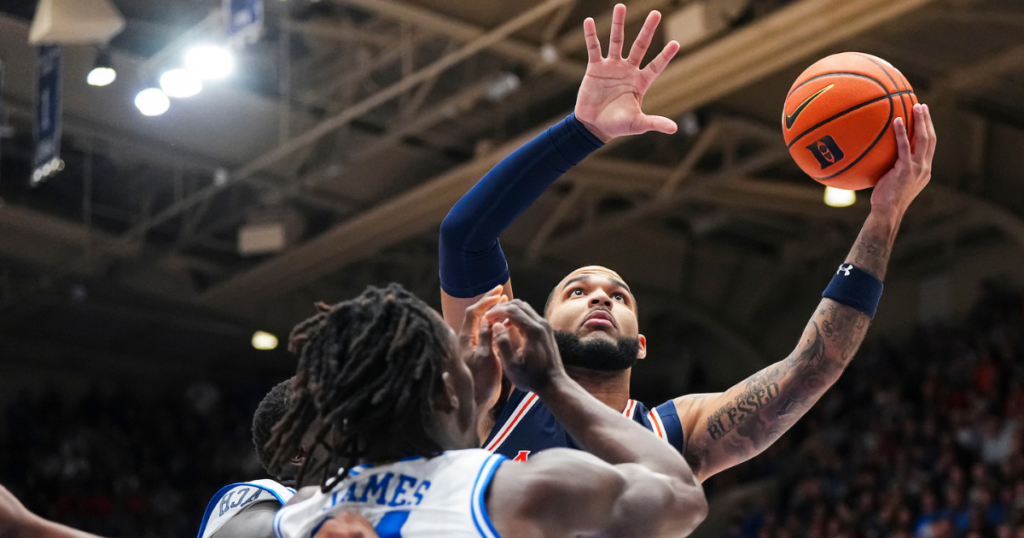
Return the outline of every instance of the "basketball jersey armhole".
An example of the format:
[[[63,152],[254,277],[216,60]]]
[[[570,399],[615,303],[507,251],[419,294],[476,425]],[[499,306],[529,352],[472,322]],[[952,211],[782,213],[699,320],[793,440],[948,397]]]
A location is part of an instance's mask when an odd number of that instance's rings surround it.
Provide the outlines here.
[[[654,408],[651,413],[659,423],[656,427],[661,426],[664,430],[664,438],[682,454],[685,448],[685,442],[684,435],[674,400],[670,400]]]
[[[213,511],[224,494],[237,487],[246,486],[256,488],[271,493],[282,507],[286,502],[277,492],[270,488],[258,484],[247,482],[231,484],[223,487],[215,493],[208,505],[204,513],[202,522],[198,533],[197,538],[203,538],[205,532],[211,515]]]
[[[471,513],[473,521],[479,533],[482,538],[501,538],[492,523],[486,507],[486,493],[494,474],[503,462],[507,460],[502,454],[491,454],[482,465],[474,484],[471,501]]]
[[[505,441],[512,432],[539,402],[539,398],[533,392],[525,392],[515,389],[509,399],[499,418],[483,446],[486,451],[495,452]]]

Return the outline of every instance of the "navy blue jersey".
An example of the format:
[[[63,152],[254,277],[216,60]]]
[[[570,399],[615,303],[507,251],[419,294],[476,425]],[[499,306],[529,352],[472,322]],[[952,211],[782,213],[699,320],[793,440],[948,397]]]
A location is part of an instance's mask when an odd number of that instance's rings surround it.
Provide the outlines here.
[[[579,447],[536,394],[514,388],[503,410],[484,445],[485,449],[518,461],[525,461],[530,454],[555,447],[579,449]],[[683,433],[674,402],[669,401],[649,411],[642,403],[631,399],[622,412],[624,416],[644,426],[682,452],[684,445]]]

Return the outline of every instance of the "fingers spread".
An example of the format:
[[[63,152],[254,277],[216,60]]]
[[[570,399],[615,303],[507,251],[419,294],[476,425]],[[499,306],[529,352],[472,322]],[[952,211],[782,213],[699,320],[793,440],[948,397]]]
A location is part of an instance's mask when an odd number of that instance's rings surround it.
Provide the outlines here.
[[[649,47],[653,39],[657,27],[661,18],[659,11],[652,11],[648,16],[638,36],[632,46],[627,61],[634,66],[639,66]]]
[[[597,35],[596,24],[592,18],[587,18],[584,22],[584,28],[585,40],[588,52],[588,61],[591,63],[595,63],[599,62],[603,59],[601,45]]]
[[[614,60],[621,59],[624,42],[624,28],[626,12],[626,6],[620,3],[615,6],[613,13],[609,47],[608,58]]]
[[[643,70],[646,75],[648,83],[652,83],[664,70],[675,55],[679,52],[680,46],[678,42],[673,40],[668,43],[663,49]]]

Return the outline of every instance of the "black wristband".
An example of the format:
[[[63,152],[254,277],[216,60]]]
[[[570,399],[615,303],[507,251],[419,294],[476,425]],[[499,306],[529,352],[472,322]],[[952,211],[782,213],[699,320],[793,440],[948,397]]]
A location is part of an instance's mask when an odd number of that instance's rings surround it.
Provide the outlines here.
[[[884,287],[882,282],[869,273],[850,264],[842,264],[821,297],[828,298],[866,314],[873,319]]]

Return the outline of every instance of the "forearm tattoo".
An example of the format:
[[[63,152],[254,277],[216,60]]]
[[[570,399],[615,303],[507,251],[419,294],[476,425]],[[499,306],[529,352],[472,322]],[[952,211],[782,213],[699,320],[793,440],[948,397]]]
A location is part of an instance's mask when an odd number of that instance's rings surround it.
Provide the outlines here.
[[[730,400],[706,417],[706,424],[699,424],[691,439],[687,440],[685,456],[696,474],[704,471],[704,476],[745,461],[760,453],[779,438],[803,416],[838,379],[857,351],[867,331],[870,321],[866,314],[825,298],[806,327],[799,343],[791,356],[758,372],[726,393]],[[881,278],[884,276],[892,246],[891,234],[871,229],[866,225],[847,259],[847,263],[853,263]],[[699,395],[683,397],[683,403],[692,407],[709,396]],[[685,416],[686,406],[679,408]]]

